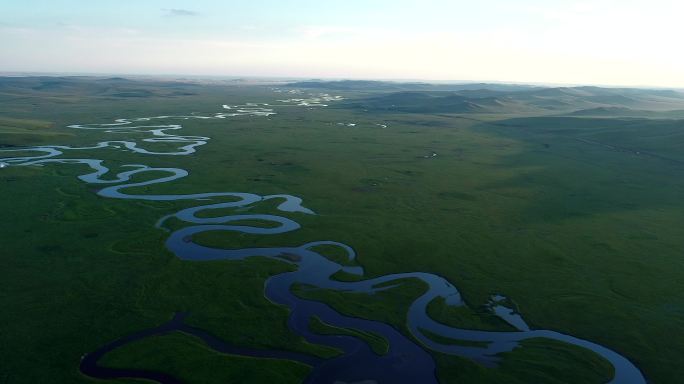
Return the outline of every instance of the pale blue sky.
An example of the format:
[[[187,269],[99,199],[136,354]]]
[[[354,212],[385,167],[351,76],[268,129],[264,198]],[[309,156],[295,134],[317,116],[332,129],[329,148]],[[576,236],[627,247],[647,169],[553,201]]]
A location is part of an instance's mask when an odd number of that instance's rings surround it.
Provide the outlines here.
[[[473,80],[553,83],[684,86],[684,55],[679,47],[682,34],[680,26],[684,7],[678,0],[576,0],[388,1],[384,0],[308,1],[246,1],[12,0],[0,0],[0,71],[163,74],[359,78],[403,78],[437,80]]]

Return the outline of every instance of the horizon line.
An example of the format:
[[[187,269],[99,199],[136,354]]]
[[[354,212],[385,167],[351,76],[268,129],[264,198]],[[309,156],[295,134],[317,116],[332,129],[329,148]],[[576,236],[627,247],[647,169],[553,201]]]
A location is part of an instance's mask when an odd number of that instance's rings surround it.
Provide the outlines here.
[[[506,80],[472,80],[408,78],[386,78],[314,76],[310,77],[271,75],[230,75],[174,73],[154,73],[110,72],[53,71],[18,71],[0,70],[0,77],[100,77],[107,76],[139,78],[154,78],[169,77],[182,78],[186,77],[198,80],[229,80],[250,79],[312,81],[326,82],[335,81],[375,81],[405,83],[446,84],[484,84],[507,85],[524,85],[553,88],[562,87],[574,88],[581,87],[588,87],[636,89],[655,89],[684,91],[684,86],[659,86],[655,85],[579,83],[557,82],[530,82]]]

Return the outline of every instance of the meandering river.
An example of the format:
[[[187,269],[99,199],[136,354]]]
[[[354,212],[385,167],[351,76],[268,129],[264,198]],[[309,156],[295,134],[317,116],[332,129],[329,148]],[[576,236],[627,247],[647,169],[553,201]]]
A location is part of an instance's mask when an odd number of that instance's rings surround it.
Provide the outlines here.
[[[435,363],[429,350],[465,357],[490,366],[497,365],[500,353],[511,351],[525,339],[544,338],[564,342],[591,350],[610,362],[614,368],[614,376],[610,383],[646,384],[641,371],[625,357],[604,346],[555,331],[530,329],[521,316],[500,304],[493,305],[492,310],[518,330],[509,332],[483,331],[456,328],[439,323],[428,316],[426,308],[434,299],[443,298],[450,306],[466,306],[457,288],[441,276],[423,272],[395,274],[352,282],[341,282],[331,277],[341,270],[362,277],[364,268],[344,266],[329,259],[314,250],[317,245],[337,246],[345,252],[349,261],[357,258],[354,250],[348,245],[333,241],[320,241],[297,245],[261,248],[221,249],[204,246],[192,241],[194,235],[210,231],[221,231],[261,235],[283,233],[297,230],[301,225],[284,215],[293,212],[316,214],[304,206],[301,198],[286,194],[262,195],[246,192],[209,192],[189,194],[145,195],[125,193],[130,188],[165,183],[189,176],[185,169],[152,167],[142,164],[126,164],[120,172],[114,173],[101,159],[70,157],[65,155],[87,150],[121,149],[136,153],[157,156],[181,156],[195,153],[197,148],[207,144],[209,137],[176,135],[182,124],[158,124],[154,123],[195,119],[220,119],[275,115],[278,107],[287,106],[322,107],[341,98],[323,94],[305,98],[281,100],[282,105],[250,103],[243,105],[223,105],[223,111],[211,115],[159,116],[117,120],[109,124],[74,124],[69,128],[115,133],[120,137],[126,134],[147,134],[148,138],[104,141],[90,147],[76,147],[53,145],[0,150],[0,163],[5,168],[19,166],[42,166],[46,164],[79,164],[90,169],[78,178],[86,183],[104,185],[97,193],[105,198],[160,201],[192,200],[198,202],[197,206],[184,209],[161,218],[156,226],[164,230],[166,219],[175,218],[188,225],[170,233],[165,246],[180,259],[195,262],[214,260],[240,260],[257,256],[272,258],[296,266],[295,270],[270,277],[266,282],[264,294],[270,301],[290,307],[288,327],[311,343],[329,346],[344,351],[341,356],[325,360],[314,356],[286,351],[270,351],[231,346],[201,330],[183,324],[183,314],[178,314],[169,323],[131,335],[126,335],[84,356],[80,368],[85,374],[99,378],[134,377],[165,383],[177,383],[175,378],[159,372],[105,368],[98,364],[99,359],[110,351],[143,338],[180,330],[200,338],[210,347],[220,352],[249,356],[279,358],[302,362],[313,367],[306,383],[358,382],[368,380],[380,383],[437,383]],[[294,285],[304,284],[330,290],[371,293],[390,288],[393,282],[412,277],[423,281],[430,288],[411,304],[407,318],[407,325],[411,335],[406,335],[384,323],[343,315],[324,303],[303,299],[291,293]],[[379,356],[361,339],[350,336],[319,335],[310,330],[309,323],[313,316],[334,327],[349,328],[380,335],[388,341],[389,351]],[[217,217],[203,217],[200,213],[214,209],[247,207],[267,200],[277,200],[283,216],[260,214],[233,214]],[[145,149],[156,143],[174,144],[178,147],[169,153]],[[142,182],[132,182],[134,176],[150,172],[167,175]],[[476,344],[445,344],[430,338],[429,334]],[[235,223],[247,220],[272,222],[275,226],[259,227]],[[216,201],[229,198],[228,202]]]

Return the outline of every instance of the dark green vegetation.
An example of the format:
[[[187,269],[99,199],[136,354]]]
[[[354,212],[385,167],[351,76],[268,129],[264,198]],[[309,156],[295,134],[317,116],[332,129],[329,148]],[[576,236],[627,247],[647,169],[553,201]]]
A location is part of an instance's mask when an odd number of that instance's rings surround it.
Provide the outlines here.
[[[669,119],[684,109],[684,98],[668,91],[616,90],[589,88],[446,90],[411,93],[404,109],[390,107],[406,96],[381,89],[346,89],[338,93],[350,99],[325,109],[281,107],[276,116],[183,122],[183,134],[208,136],[213,139],[193,156],[148,156],[109,150],[79,152],[78,156],[105,159],[110,167],[131,163],[188,169],[191,176],[168,184],[138,189],[158,193],[233,191],[297,194],[319,216],[290,215],[303,226],[299,231],[266,237],[209,232],[194,241],[227,247],[301,244],[313,240],[334,240],[353,245],[368,276],[423,270],[445,276],[459,288],[474,311],[447,308],[437,301],[429,309],[436,319],[466,328],[508,329],[481,309],[493,292],[511,298],[531,327],[558,330],[608,346],[634,361],[654,384],[680,381],[684,349],[684,205],[681,199],[684,192],[684,120]],[[1,243],[0,383],[94,382],[78,372],[79,356],[127,333],[165,323],[175,311],[189,311],[188,323],[238,345],[299,350],[328,357],[337,351],[309,344],[286,329],[287,310],[268,302],[262,293],[265,278],[289,269],[288,264],[256,258],[241,262],[190,263],[177,260],[162,247],[167,234],[152,227],[158,218],[195,203],[125,201],[101,198],[74,177],[87,171],[74,165],[0,168]],[[38,144],[92,145],[102,140],[116,140],[116,134],[65,129],[72,123],[110,123],[114,118],[218,112],[223,103],[269,102],[288,97],[261,86],[50,78],[0,80],[0,145],[4,147]],[[165,370],[191,382],[228,382],[299,381],[308,369],[292,362],[255,360],[216,354],[188,335],[175,334],[137,342],[106,357],[107,365]],[[585,350],[543,340],[532,340],[504,357],[498,370],[436,353],[440,379],[446,383],[600,383],[610,376],[610,366]],[[297,288],[298,295],[326,301],[344,313],[385,321],[404,331],[406,308],[425,288],[410,279],[400,286],[371,296]],[[473,102],[474,110],[455,110],[433,101],[446,99]],[[275,207],[268,201],[249,212],[271,213]],[[336,260],[341,256],[332,249],[326,255]]]
[[[437,374],[444,382],[467,383],[513,383],[517,384],[540,383],[604,383],[609,381],[612,374],[610,365],[599,359],[591,354],[576,347],[561,343],[545,340],[533,339],[522,343],[523,347],[503,355],[502,362],[498,369],[484,369],[473,364],[456,364],[443,355],[438,355],[436,359],[442,370]]]
[[[448,306],[443,299],[436,299],[429,305],[427,310],[430,317],[442,323],[468,329],[483,330],[495,330],[514,331],[515,329],[500,318],[494,315],[490,309],[484,305],[474,310],[462,307],[456,307]]]
[[[247,382],[262,383],[299,383],[309,370],[307,366],[294,362],[283,360],[248,358],[216,353],[205,346],[202,342],[182,333],[173,333],[167,335],[152,337],[116,350],[106,355],[102,363],[107,366],[122,368],[133,368],[166,372],[185,382],[192,382],[198,378],[202,378],[202,383],[243,383]]]
[[[351,329],[332,326],[322,321],[317,317],[312,317],[310,324],[310,328],[316,333],[324,335],[332,335],[353,336],[361,339],[368,343],[374,352],[379,355],[382,355],[387,353],[389,347],[386,340],[382,336],[372,333]]]

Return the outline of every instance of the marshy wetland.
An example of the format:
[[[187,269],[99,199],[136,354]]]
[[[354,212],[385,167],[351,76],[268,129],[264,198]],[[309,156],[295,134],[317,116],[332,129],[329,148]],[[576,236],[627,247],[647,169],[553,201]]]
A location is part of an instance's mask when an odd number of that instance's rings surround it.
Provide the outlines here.
[[[4,345],[41,351],[30,358],[5,351],[7,382],[36,382],[52,376],[64,381],[149,378],[162,382],[408,382],[594,382],[635,383],[666,382],[676,376],[682,349],[664,330],[681,328],[682,294],[663,282],[681,280],[681,181],[681,121],[675,118],[576,117],[570,111],[540,112],[540,96],[508,95],[493,104],[488,94],[480,104],[429,92],[425,111],[418,109],[427,95],[382,90],[311,90],[307,84],[280,87],[131,82],[128,86],[152,89],[145,102],[89,89],[96,79],[72,89],[25,96],[31,103],[6,90],[1,112],[13,120],[44,119],[27,133],[2,136],[0,152],[3,204],[7,292]],[[506,103],[527,103],[528,114],[512,115]],[[658,106],[676,105],[676,97],[657,95]],[[183,96],[166,94],[176,87],[186,90]]]

